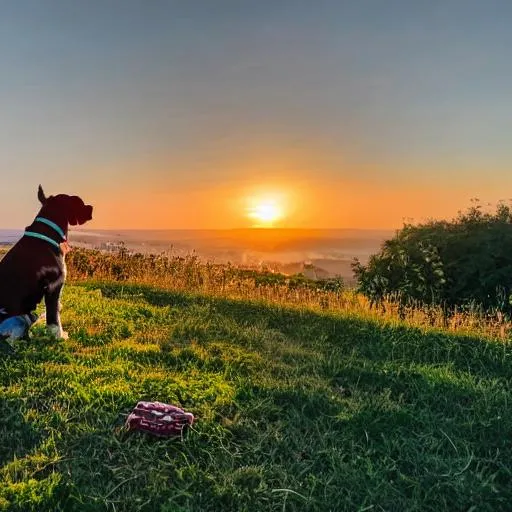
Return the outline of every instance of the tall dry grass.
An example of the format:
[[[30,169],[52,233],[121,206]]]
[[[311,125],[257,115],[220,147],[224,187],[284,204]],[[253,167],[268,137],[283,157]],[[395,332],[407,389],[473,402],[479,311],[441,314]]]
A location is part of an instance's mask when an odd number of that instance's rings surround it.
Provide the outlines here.
[[[390,298],[377,307],[373,307],[363,295],[345,287],[340,279],[316,281],[308,279],[301,275],[288,276],[267,271],[257,271],[226,264],[201,261],[195,254],[184,257],[160,255],[131,254],[124,250],[108,253],[95,250],[75,249],[67,256],[68,278],[75,282],[90,280],[122,282],[147,285],[159,288],[228,298],[267,302],[286,306],[341,313],[392,322],[400,322],[422,328],[438,328],[501,339],[509,339],[512,329],[512,323],[498,313],[480,311],[477,306],[469,306],[457,311],[447,319],[440,308],[417,305],[403,310]]]

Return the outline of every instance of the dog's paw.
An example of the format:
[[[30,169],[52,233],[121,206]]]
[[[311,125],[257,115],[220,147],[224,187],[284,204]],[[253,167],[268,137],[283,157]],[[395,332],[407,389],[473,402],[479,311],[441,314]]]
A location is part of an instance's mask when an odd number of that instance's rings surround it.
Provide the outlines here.
[[[47,326],[47,332],[53,337],[57,339],[61,339],[65,340],[69,338],[68,333],[62,329],[62,327],[58,325],[52,324],[48,325]]]

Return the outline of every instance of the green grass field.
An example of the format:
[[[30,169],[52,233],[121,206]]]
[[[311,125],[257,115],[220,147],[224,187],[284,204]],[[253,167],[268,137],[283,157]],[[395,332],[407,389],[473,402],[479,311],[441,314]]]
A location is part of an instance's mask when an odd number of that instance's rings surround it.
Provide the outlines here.
[[[1,355],[0,422],[0,510],[41,511],[387,511],[479,511],[512,510],[512,425],[511,404],[512,350],[509,343],[373,320],[346,313],[324,313],[253,302],[116,284],[87,283],[65,287],[63,321],[71,339],[59,342],[45,338],[43,328],[35,326],[31,342],[18,342],[16,355]],[[142,398],[177,404],[196,414],[196,423],[183,439],[164,440],[124,430],[123,424],[131,408]]]

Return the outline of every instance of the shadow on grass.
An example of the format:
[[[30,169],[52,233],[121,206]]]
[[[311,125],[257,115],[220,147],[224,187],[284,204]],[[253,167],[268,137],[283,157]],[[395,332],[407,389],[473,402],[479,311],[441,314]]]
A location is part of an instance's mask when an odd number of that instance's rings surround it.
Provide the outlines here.
[[[23,399],[0,397],[0,436],[1,440],[0,447],[0,465],[10,462],[14,457],[19,458],[23,457],[34,449],[41,441],[44,435],[29,422],[24,418],[25,406]]]
[[[143,286],[108,284],[87,284],[91,288],[100,288],[105,297],[139,297],[149,304],[157,306],[168,306],[189,307],[195,305],[213,305],[217,314],[225,315],[244,325],[264,322],[267,328],[279,331],[299,344],[315,345],[315,349],[328,353],[333,350],[346,351],[355,357],[373,361],[390,361],[408,364],[450,365],[453,369],[467,372],[480,377],[512,378],[512,343],[487,340],[471,336],[432,330],[428,331],[402,325],[391,325],[361,318],[299,310],[238,300],[201,296],[169,291],[162,291]]]
[[[125,412],[126,398],[113,392],[107,400],[91,392],[85,405],[92,413],[86,416],[78,391],[66,384],[65,389],[48,384],[49,399],[60,402],[65,391],[72,418],[59,425],[57,444],[63,460],[54,466],[63,476],[60,510],[135,510],[146,511],[211,510],[237,511],[246,510],[356,510],[360,509],[413,510],[506,510],[511,499],[510,472],[512,418],[509,414],[507,379],[510,375],[510,346],[470,337],[391,326],[365,320],[231,300],[158,291],[143,287],[91,284],[90,288],[100,288],[105,297],[133,297],[153,305],[187,307],[209,303],[215,312],[243,325],[257,324],[280,332],[298,345],[313,349],[302,352],[300,364],[312,375],[293,374],[292,367],[277,380],[268,368],[250,360],[230,402],[216,405],[212,395],[210,419],[200,418],[186,442],[153,439],[145,435],[119,433],[116,415]],[[207,340],[204,357],[185,345],[146,352],[124,347],[108,348],[104,354],[136,362],[142,379],[145,367],[160,365],[167,370],[226,373],[234,362],[222,360],[222,348],[210,353]],[[7,419],[0,426],[3,439],[0,461],[8,461],[31,450],[41,439],[41,434],[24,421],[22,400],[0,400]],[[73,355],[62,346],[36,343],[25,351],[15,379],[32,378],[34,364],[73,362]],[[152,389],[139,388],[151,397]],[[167,397],[171,388],[163,381]],[[188,407],[186,395],[182,405]]]

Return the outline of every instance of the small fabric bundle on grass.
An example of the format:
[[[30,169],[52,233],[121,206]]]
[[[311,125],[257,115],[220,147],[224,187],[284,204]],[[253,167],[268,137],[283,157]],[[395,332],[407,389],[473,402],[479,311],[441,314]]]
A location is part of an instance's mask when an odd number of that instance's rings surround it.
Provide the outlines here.
[[[158,402],[153,402],[139,401],[126,420],[126,427],[130,430],[137,430],[147,432],[157,436],[166,437],[181,435],[186,427],[191,426],[194,421],[194,417],[192,413],[186,412],[180,408],[175,406]]]

